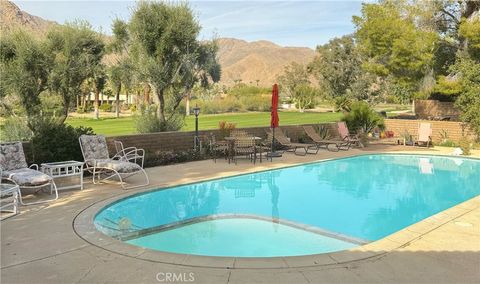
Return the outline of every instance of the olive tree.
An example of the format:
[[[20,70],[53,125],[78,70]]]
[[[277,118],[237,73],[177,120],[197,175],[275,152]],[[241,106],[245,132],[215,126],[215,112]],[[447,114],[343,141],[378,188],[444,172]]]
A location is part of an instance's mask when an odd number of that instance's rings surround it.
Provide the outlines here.
[[[112,24],[113,39],[107,48],[111,56],[112,60],[111,64],[108,69],[108,74],[111,86],[115,94],[115,108],[116,116],[118,119],[120,112],[120,94],[123,89],[128,93],[132,83],[134,74],[134,67],[129,56],[130,37],[129,35],[127,23],[119,19],[115,19]]]
[[[60,26],[57,26],[48,32],[47,37],[48,50],[53,57],[53,65],[49,77],[49,87],[51,91],[60,95],[63,101],[63,113],[62,122],[67,118],[70,105],[77,95],[81,93],[81,87],[85,80],[94,76],[94,72],[101,63],[104,51],[104,44],[100,35],[94,31],[88,23],[84,22],[75,22]]]
[[[40,112],[40,95],[47,89],[49,73],[52,65],[52,59],[46,51],[45,46],[43,42],[24,32],[20,31],[2,36],[0,43],[0,99],[2,107],[9,110],[11,115],[13,107],[7,103],[7,97],[14,97],[14,101],[18,101],[18,106],[26,115],[28,119],[28,125],[31,129],[31,120],[35,118]]]
[[[141,78],[151,86],[158,102],[157,115],[163,130],[170,130],[168,124],[170,120],[177,120],[178,113],[177,109],[182,99],[186,97],[197,81],[205,81],[208,76],[212,79],[219,78],[219,65],[211,62],[216,62],[216,49],[209,48],[203,43],[197,40],[200,30],[200,26],[186,2],[177,4],[161,2],[140,2],[135,9],[129,24],[129,32],[131,43],[131,56]]]

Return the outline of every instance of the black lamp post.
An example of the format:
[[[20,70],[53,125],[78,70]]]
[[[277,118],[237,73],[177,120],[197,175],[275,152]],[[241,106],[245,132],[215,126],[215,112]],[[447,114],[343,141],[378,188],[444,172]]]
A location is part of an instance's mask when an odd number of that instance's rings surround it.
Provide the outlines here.
[[[194,109],[193,107],[193,111],[195,116],[195,135],[194,146],[195,150],[199,150],[200,144],[198,130],[198,117],[200,113],[200,108],[196,105]]]

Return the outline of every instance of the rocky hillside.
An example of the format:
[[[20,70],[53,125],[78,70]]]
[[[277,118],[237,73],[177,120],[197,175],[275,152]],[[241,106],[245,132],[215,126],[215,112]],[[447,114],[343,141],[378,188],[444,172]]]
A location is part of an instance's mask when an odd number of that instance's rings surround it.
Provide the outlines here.
[[[311,48],[297,47],[282,47],[268,41],[263,41],[247,42],[243,40],[228,38],[219,38],[219,57],[222,68],[222,84],[231,85],[237,80],[241,80],[245,83],[251,83],[256,84],[258,79],[258,84],[264,86],[273,84],[277,75],[283,71],[283,67],[291,62],[307,63],[313,60],[314,52]]]
[[[6,32],[20,28],[30,31],[37,35],[44,35],[51,26],[56,24],[55,22],[46,20],[36,16],[31,15],[19,9],[19,7],[10,1],[0,0],[0,28],[2,33]]]
[[[235,81],[240,80],[245,83],[257,84],[261,86],[268,86],[274,83],[277,75],[283,71],[283,67],[291,62],[308,63],[314,57],[314,52],[312,49],[303,47],[282,47],[268,41],[263,41],[247,42],[243,40],[228,38],[219,38],[219,59],[222,66],[222,77],[221,84],[229,86],[233,85]],[[37,35],[44,35],[48,28],[57,23],[43,19],[39,17],[31,15],[21,10],[20,8],[10,1],[0,0],[0,27],[2,33],[18,28],[22,28],[33,32]]]

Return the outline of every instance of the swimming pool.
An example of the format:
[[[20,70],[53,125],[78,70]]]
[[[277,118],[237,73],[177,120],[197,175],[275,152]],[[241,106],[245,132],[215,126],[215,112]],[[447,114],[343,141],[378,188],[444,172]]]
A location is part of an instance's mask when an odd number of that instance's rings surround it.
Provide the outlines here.
[[[94,223],[97,229],[106,234],[134,245],[167,252],[216,256],[257,257],[307,255],[342,250],[377,240],[432,215],[478,195],[480,191],[480,160],[451,157],[408,155],[366,155],[321,162],[202,182],[143,193],[120,200],[104,208],[95,216]]]

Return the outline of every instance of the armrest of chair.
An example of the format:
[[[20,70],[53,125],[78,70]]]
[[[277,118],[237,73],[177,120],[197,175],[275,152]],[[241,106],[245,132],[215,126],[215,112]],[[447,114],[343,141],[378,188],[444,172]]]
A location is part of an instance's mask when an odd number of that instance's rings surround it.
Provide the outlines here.
[[[32,164],[28,167],[31,168],[36,168],[34,169],[38,171],[39,170],[39,166],[36,164]]]
[[[125,148],[123,152],[124,157],[126,158],[130,155],[142,156],[143,157],[145,152],[144,149],[132,147],[128,147],[130,148]],[[132,149],[128,151],[128,152],[125,150],[130,149]]]
[[[123,149],[123,150],[124,153],[129,152],[133,150],[137,150],[139,148],[133,147],[127,147]],[[118,151],[121,152],[122,152],[122,151]]]

